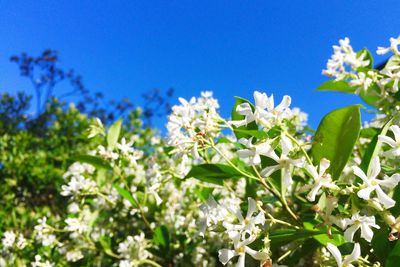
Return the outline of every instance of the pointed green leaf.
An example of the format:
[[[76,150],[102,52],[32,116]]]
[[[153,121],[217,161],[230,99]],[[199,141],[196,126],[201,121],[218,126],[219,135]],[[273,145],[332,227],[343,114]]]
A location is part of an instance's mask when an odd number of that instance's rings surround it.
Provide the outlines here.
[[[228,165],[220,164],[202,164],[193,166],[189,173],[187,174],[185,178],[189,178],[192,177],[202,181],[217,184],[222,186],[225,179],[238,178],[243,176],[240,173],[232,167]]]
[[[120,133],[122,124],[122,119],[119,119],[110,126],[107,136],[107,144],[110,149],[113,149],[117,143],[119,138]]]
[[[118,185],[119,184],[114,183],[113,186],[116,190],[122,197],[126,199],[130,202],[132,206],[136,208],[139,207],[139,206],[137,202],[133,197],[131,193],[127,190]]]
[[[354,105],[335,110],[327,114],[322,120],[314,137],[314,143],[312,147],[311,152],[315,166],[318,165],[321,159],[325,158],[331,161],[329,171],[333,179],[337,179],[340,175],[348,160],[353,150],[354,145],[358,138],[361,126],[360,109],[360,105]]]

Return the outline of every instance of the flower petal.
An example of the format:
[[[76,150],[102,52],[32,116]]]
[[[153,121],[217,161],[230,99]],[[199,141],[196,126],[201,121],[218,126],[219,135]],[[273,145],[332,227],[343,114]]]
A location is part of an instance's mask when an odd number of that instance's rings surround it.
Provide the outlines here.
[[[235,256],[237,256],[237,252],[236,254],[235,250],[225,249],[221,249],[218,251],[218,255],[220,262],[224,265],[225,265]]]
[[[330,243],[328,243],[326,247],[328,247],[327,248],[335,259],[338,266],[340,267],[344,266],[342,264],[342,256],[338,248],[334,245]]]
[[[375,190],[375,187],[371,186],[369,186],[365,188],[358,191],[357,193],[358,197],[363,198],[361,199],[369,200],[370,198],[370,196],[371,192]]]
[[[355,175],[361,178],[365,183],[369,183],[369,180],[365,173],[357,166],[353,166],[352,168]]]
[[[379,158],[378,156],[377,156],[373,158],[370,167],[369,165],[368,174],[367,172],[368,177],[373,178],[377,177],[381,171],[381,168]]]
[[[344,234],[346,240],[350,242],[354,241],[353,240],[354,235],[357,230],[358,230],[360,226],[358,225],[353,225],[347,229],[346,230]]]
[[[265,260],[269,258],[269,257],[268,253],[264,252],[256,251],[246,246],[245,248],[245,252],[255,259],[261,261],[261,260]]]
[[[397,125],[393,125],[389,127],[391,128],[390,129],[393,133],[395,137],[396,142],[400,141],[400,127]]]
[[[396,202],[391,198],[378,186],[377,185],[376,190],[377,196],[379,200],[380,203],[383,204],[386,209],[388,209],[394,206]]]
[[[255,200],[249,197],[248,200],[248,208],[247,212],[246,219],[250,219],[252,217],[253,213],[257,211],[257,208]]]
[[[361,255],[361,251],[359,243],[355,243],[354,246],[352,253],[350,255],[346,256],[343,262],[343,265],[346,266],[346,264],[349,264],[354,261],[357,261],[358,259]]]
[[[387,144],[393,148],[394,147],[396,147],[396,142],[391,138],[387,136],[381,135],[378,136],[379,141],[380,141]]]
[[[373,236],[373,232],[371,228],[366,224],[365,223],[361,223],[361,237],[368,241],[369,242],[371,242]]]

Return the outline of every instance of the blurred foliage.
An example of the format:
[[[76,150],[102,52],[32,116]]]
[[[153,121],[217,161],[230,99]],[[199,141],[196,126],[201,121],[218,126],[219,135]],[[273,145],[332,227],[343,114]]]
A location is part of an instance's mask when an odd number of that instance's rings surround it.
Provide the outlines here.
[[[62,175],[73,161],[73,157],[89,150],[96,146],[96,142],[90,141],[87,137],[89,125],[93,124],[94,118],[99,118],[106,125],[120,117],[125,118],[124,131],[135,133],[142,131],[150,131],[143,128],[142,120],[146,121],[146,127],[151,125],[151,121],[154,116],[165,115],[170,106],[169,99],[174,91],[170,88],[164,97],[159,89],[153,89],[143,94],[143,98],[146,104],[144,110],[136,108],[126,97],[119,101],[112,100],[106,101],[104,95],[98,92],[93,94],[84,86],[81,76],[76,74],[73,70],[65,70],[59,67],[59,60],[58,53],[53,50],[46,50],[36,58],[23,53],[18,56],[12,56],[11,61],[16,63],[22,77],[26,77],[31,81],[34,92],[34,97],[25,92],[19,92],[15,95],[4,93],[0,94],[0,206],[0,230],[8,227],[23,229],[36,224],[36,219],[49,212],[56,214],[64,211],[66,205],[65,200],[59,197],[59,192],[63,179]],[[60,82],[69,82],[69,89],[65,92],[58,91]],[[76,104],[67,104],[65,99],[72,96],[77,99]],[[31,105],[36,105],[36,111],[32,112]],[[159,106],[164,106],[163,111]]]

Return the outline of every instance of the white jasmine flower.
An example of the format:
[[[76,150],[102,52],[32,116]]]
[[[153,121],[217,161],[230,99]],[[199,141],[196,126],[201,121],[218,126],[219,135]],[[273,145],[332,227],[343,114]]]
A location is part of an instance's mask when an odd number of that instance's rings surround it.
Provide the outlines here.
[[[218,204],[212,196],[213,195],[209,195],[207,202],[207,204],[203,204],[199,207],[201,214],[201,216],[198,224],[200,229],[199,231],[199,235],[203,237],[205,232],[206,228],[211,226],[212,225],[216,225],[227,217],[228,213],[228,212],[225,208]]]
[[[400,156],[400,127],[397,125],[393,125],[388,128],[392,131],[394,135],[394,139],[384,135],[379,135],[378,138],[381,142],[388,144],[391,148],[391,149],[382,153],[384,156],[391,157],[396,157]]]
[[[379,159],[379,156],[372,159],[370,168],[367,175],[357,166],[353,166],[354,174],[361,178],[363,181],[362,189],[357,192],[357,194],[361,199],[369,200],[372,192],[375,191],[378,199],[381,204],[387,209],[392,207],[395,205],[395,201],[388,196],[382,189],[381,186],[388,188],[394,188],[398,184],[400,180],[400,174],[395,174],[390,177],[385,176],[385,179],[382,180],[376,179],[379,174],[381,170]]]
[[[393,66],[385,68],[384,69],[380,71],[380,73],[386,76],[387,76],[387,78],[383,78],[379,81],[381,85],[385,86],[386,85],[390,82],[393,82],[393,84],[391,88],[389,90],[394,93],[398,92],[399,88],[398,86],[400,78],[400,66]]]
[[[239,209],[233,209],[229,208],[230,211],[235,215],[238,220],[239,224],[233,224],[226,221],[223,222],[223,226],[229,231],[233,231],[238,232],[245,235],[248,234],[253,235],[259,232],[261,230],[256,225],[264,225],[265,219],[264,213],[260,211],[256,216],[252,216],[258,209],[255,200],[249,197],[248,200],[248,208],[247,213],[244,219]]]
[[[55,266],[55,264],[50,262],[51,261],[45,260],[47,261],[42,262],[42,257],[39,255],[35,255],[35,262],[33,262],[31,263],[32,267],[51,267]]]
[[[263,261],[268,259],[269,257],[268,253],[264,252],[256,251],[247,246],[256,240],[256,236],[252,235],[248,238],[242,241],[241,240],[241,236],[239,232],[232,231],[229,234],[230,239],[232,240],[234,245],[234,249],[222,249],[218,251],[218,254],[220,262],[225,265],[234,257],[239,256],[236,266],[239,267],[245,267],[245,257],[246,253],[248,254],[256,260]]]
[[[21,250],[25,248],[28,244],[26,239],[25,238],[22,234],[19,234],[18,237],[18,239],[16,243],[16,247]]]
[[[62,190],[61,195],[65,196],[74,195],[78,195],[81,193],[94,193],[96,189],[97,185],[94,181],[87,179],[81,175],[77,175],[79,176],[73,176],[67,185],[62,185]]]
[[[292,183],[291,170],[291,166],[299,167],[303,166],[304,162],[304,158],[295,159],[291,159],[288,155],[292,150],[293,146],[290,140],[286,136],[282,136],[280,141],[281,149],[282,147],[282,152],[280,157],[278,157],[274,150],[270,150],[267,156],[271,158],[278,163],[277,165],[269,166],[265,168],[261,171],[261,175],[265,177],[269,176],[276,171],[282,169],[283,171],[282,183],[289,187]]]
[[[103,147],[105,146],[100,145],[97,150],[98,154],[102,157],[106,159],[117,160],[119,157],[119,155],[111,150],[111,149]]]
[[[317,169],[314,165],[307,164],[306,167],[307,170],[314,180],[314,184],[310,187],[312,188],[308,195],[307,194],[307,199],[312,202],[315,201],[315,197],[318,192],[321,188],[325,188],[338,189],[338,188],[332,181],[330,174],[326,173],[326,171],[329,167],[330,165],[330,161],[324,158],[320,160],[319,171],[317,171]]]
[[[261,163],[261,159],[260,155],[268,156],[267,155],[272,152],[269,151],[272,150],[271,146],[266,142],[261,143],[253,145],[252,142],[252,138],[248,139],[244,138],[241,138],[238,142],[246,146],[248,148],[246,149],[242,149],[237,151],[237,153],[240,158],[250,158],[250,165],[257,165]]]
[[[12,231],[6,231],[5,233],[4,231],[2,242],[4,248],[11,248],[14,244],[16,240],[16,234]]]
[[[238,114],[245,116],[244,120],[234,121],[230,121],[231,124],[237,127],[243,126],[255,121],[260,124],[269,129],[273,124],[278,122],[286,118],[291,117],[291,111],[289,107],[291,103],[291,99],[290,96],[285,95],[282,101],[279,105],[275,107],[273,94],[269,98],[266,93],[262,93],[255,91],[253,95],[255,100],[255,111],[253,112],[251,107],[249,103],[243,103],[237,106],[236,110]]]
[[[400,43],[400,36],[396,38],[390,38],[390,47],[386,48],[382,47],[378,47],[376,53],[379,55],[383,55],[391,51],[395,54],[398,55],[400,54],[398,47]]]
[[[368,74],[366,74],[362,72],[360,72],[356,74],[357,78],[353,78],[349,83],[350,86],[360,86],[360,88],[355,92],[358,94],[360,93],[360,89],[362,89],[365,93],[374,81],[369,75],[374,73],[371,71],[369,71]]]
[[[344,235],[347,241],[352,242],[353,240],[354,235],[357,230],[361,228],[361,237],[368,241],[369,242],[371,242],[373,236],[373,232],[371,228],[373,228],[380,229],[380,228],[375,222],[375,217],[373,216],[360,216],[358,212],[352,215],[351,219],[346,219],[346,226],[348,227],[345,232]],[[348,226],[351,225],[350,227]]]
[[[85,232],[89,229],[88,225],[84,222],[77,218],[68,218],[64,220],[66,221],[64,222],[68,225],[64,228],[68,231],[74,232],[76,231],[80,233],[84,233]]]
[[[125,138],[124,136],[121,140],[121,142],[116,144],[116,147],[120,150],[122,154],[128,154],[134,152],[134,148],[132,146],[134,142],[133,140],[127,143]]]
[[[363,53],[357,56],[357,53],[354,52],[352,47],[350,44],[350,40],[346,36],[346,38],[339,40],[339,46],[334,45],[333,47],[334,53],[328,61],[326,70],[323,70],[322,73],[330,77],[335,77],[335,80],[342,80],[348,77],[350,73],[349,67],[354,71],[360,67],[364,67],[369,65],[369,60],[365,58],[367,53]]]
[[[66,257],[67,261],[72,262],[76,262],[83,258],[84,256],[81,251],[82,250],[71,250],[66,253]]]
[[[327,247],[327,248],[335,259],[336,263],[337,263],[338,267],[355,267],[351,263],[355,261],[358,261],[358,259],[361,255],[361,251],[359,243],[355,243],[354,246],[352,253],[349,255],[344,257],[342,261],[342,256],[338,248],[334,245],[328,242]]]

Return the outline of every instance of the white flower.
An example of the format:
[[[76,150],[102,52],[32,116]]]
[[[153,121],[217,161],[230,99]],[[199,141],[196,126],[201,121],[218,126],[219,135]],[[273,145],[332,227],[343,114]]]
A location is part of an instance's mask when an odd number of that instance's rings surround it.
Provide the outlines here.
[[[220,262],[225,265],[235,256],[239,256],[236,266],[239,267],[245,267],[245,257],[246,253],[252,257],[257,260],[262,261],[269,259],[268,253],[264,252],[256,251],[247,246],[256,240],[256,236],[252,235],[248,238],[242,241],[241,240],[241,236],[239,232],[232,231],[229,234],[230,239],[232,240],[234,245],[234,249],[222,249],[218,251],[218,254]]]
[[[379,159],[379,156],[372,159],[371,165],[368,171],[367,176],[358,166],[353,166],[354,174],[361,178],[363,181],[362,189],[357,192],[357,194],[361,199],[369,200],[372,192],[375,191],[378,199],[381,204],[387,209],[392,207],[395,205],[395,201],[388,196],[382,189],[381,186],[388,188],[394,188],[398,184],[400,180],[400,174],[395,174],[390,177],[385,176],[385,179],[382,180],[376,179],[379,174],[381,170]]]
[[[132,146],[134,142],[133,140],[127,143],[125,138],[124,136],[121,140],[121,142],[116,144],[116,147],[120,150],[122,154],[128,154],[134,152],[134,148]]]
[[[4,248],[9,248],[13,246],[16,240],[16,234],[12,231],[6,231],[5,233],[4,231],[2,242]]]
[[[151,257],[151,253],[147,250],[148,245],[148,241],[145,237],[144,233],[143,232],[139,235],[133,236],[128,236],[125,241],[120,243],[117,250],[121,257],[125,259],[132,260],[139,260],[146,259]]]
[[[326,70],[323,70],[322,73],[330,77],[335,77],[335,80],[342,80],[348,77],[350,73],[347,67],[348,65],[354,71],[360,67],[364,67],[369,65],[369,60],[364,58],[367,56],[365,52],[359,55],[353,51],[349,38],[346,38],[339,40],[339,46],[333,45],[334,53],[328,61],[327,64]]]
[[[390,47],[386,48],[382,47],[378,47],[376,53],[379,55],[383,55],[389,52],[390,51],[392,51],[394,54],[399,55],[400,53],[398,49],[398,47],[400,43],[400,36],[396,38],[390,38]]]
[[[314,183],[311,190],[307,196],[307,199],[312,202],[315,201],[315,197],[321,187],[336,189],[338,188],[332,181],[330,174],[324,172],[328,169],[330,165],[330,161],[324,158],[320,161],[319,169],[319,173],[316,167],[307,163],[306,168],[307,170],[314,180]]]
[[[394,93],[398,92],[399,88],[398,86],[400,78],[400,66],[392,66],[390,67],[384,68],[384,69],[380,71],[380,73],[386,76],[387,76],[387,78],[383,78],[379,81],[381,85],[383,85],[384,86],[393,81],[393,85],[392,86],[389,90]]]
[[[79,176],[73,176],[67,185],[62,185],[62,190],[61,195],[65,196],[74,195],[78,195],[81,193],[91,193],[95,192],[97,185],[94,181],[87,179],[81,175],[77,175]]]
[[[291,117],[291,111],[289,107],[291,103],[291,99],[290,96],[285,95],[282,101],[279,105],[275,107],[273,94],[269,98],[265,93],[261,93],[256,90],[253,95],[255,100],[255,111],[253,112],[250,104],[246,102],[241,104],[236,107],[236,112],[241,115],[245,116],[244,120],[234,121],[230,121],[231,124],[237,127],[243,126],[255,121],[260,124],[267,128],[269,128],[273,125],[286,118]]]
[[[380,228],[375,222],[375,217],[373,216],[360,216],[359,213],[356,213],[352,215],[351,219],[346,219],[346,226],[348,227],[345,232],[344,235],[347,241],[351,242],[353,239],[354,235],[357,230],[361,228],[361,237],[368,241],[369,242],[371,242],[373,236],[373,232],[371,228],[373,228],[380,229]],[[350,227],[348,226],[351,225]]]
[[[304,162],[303,158],[296,159],[292,159],[287,155],[293,150],[293,146],[290,140],[286,137],[282,135],[280,143],[282,150],[281,156],[279,158],[272,148],[267,156],[271,158],[278,163],[277,165],[269,166],[265,168],[261,171],[261,175],[265,177],[269,176],[276,171],[282,169],[283,171],[282,183],[288,188],[292,183],[291,170],[291,166],[299,167],[303,166]]]
[[[119,157],[120,156],[116,153],[112,151],[113,150],[109,148],[105,148],[105,147],[101,145],[99,146],[98,147],[98,154],[102,157],[106,159],[117,160]]]
[[[64,228],[68,231],[74,232],[76,231],[80,233],[84,233],[85,232],[89,229],[88,225],[84,222],[77,218],[67,218],[64,222],[68,225]]]
[[[241,138],[238,142],[246,146],[249,149],[242,149],[237,151],[238,156],[241,158],[250,158],[250,165],[257,165],[261,163],[261,160],[260,155],[268,156],[267,155],[272,152],[269,151],[272,150],[271,146],[267,143],[265,142],[253,145],[252,142],[252,138],[249,139]]]
[[[353,250],[351,254],[347,256],[342,260],[342,256],[338,248],[334,245],[328,242],[327,247],[327,248],[335,259],[338,266],[339,267],[355,267],[351,263],[358,260],[358,259],[361,255],[361,251],[359,243],[355,243],[354,246]]]
[[[172,107],[172,112],[168,119],[167,127],[168,133],[167,144],[175,148],[170,152],[177,155],[178,157],[189,152],[193,154],[195,158],[199,157],[197,150],[199,143],[204,144],[203,139],[214,138],[218,136],[220,132],[220,128],[219,123],[221,119],[217,111],[219,107],[217,99],[212,98],[212,92],[204,92],[200,98],[191,98],[189,102],[182,98],[179,98],[180,104]]]
[[[375,74],[371,71],[367,71],[369,72],[366,74],[362,72],[357,73],[357,78],[353,78],[349,83],[350,86],[361,86],[364,92],[366,92],[373,82],[374,80],[369,76],[373,76]],[[361,88],[356,91],[357,94],[359,94]]]
[[[66,253],[66,257],[67,261],[72,262],[76,262],[83,258],[84,256],[80,250],[71,250]]]
[[[257,234],[260,230],[257,225],[264,225],[265,219],[264,213],[260,211],[256,216],[252,216],[258,209],[255,200],[249,197],[248,200],[248,208],[247,213],[244,219],[239,209],[233,209],[229,208],[230,211],[235,215],[238,220],[239,224],[233,224],[224,220],[223,225],[229,233],[231,231],[237,232],[245,236],[248,234],[253,235]]]
[[[200,220],[199,220],[198,224],[200,229],[199,230],[199,235],[203,237],[205,232],[206,228],[212,226],[210,225],[215,225],[222,221],[227,217],[228,213],[228,212],[225,208],[218,204],[212,196],[213,195],[209,195],[207,202],[207,204],[203,204],[199,207],[201,214]]]
[[[392,131],[394,135],[394,139],[384,135],[379,135],[378,138],[381,142],[388,144],[391,148],[391,149],[382,153],[384,156],[391,157],[396,157],[400,156],[400,127],[397,125],[393,125],[388,128]]]
[[[16,243],[16,247],[21,250],[25,248],[28,244],[25,238],[22,234],[19,234],[18,237],[18,239]]]
[[[33,262],[31,263],[32,267],[51,267],[55,266],[55,265],[47,260],[44,262],[42,262],[42,257],[39,255],[35,255],[35,262]]]

